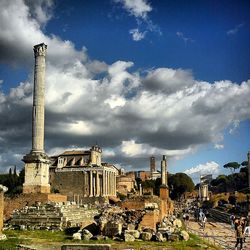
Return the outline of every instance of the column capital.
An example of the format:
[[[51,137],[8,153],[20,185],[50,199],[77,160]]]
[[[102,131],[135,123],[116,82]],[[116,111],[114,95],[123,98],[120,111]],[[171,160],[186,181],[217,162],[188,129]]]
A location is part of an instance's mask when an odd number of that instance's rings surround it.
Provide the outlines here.
[[[47,47],[48,46],[43,43],[40,43],[42,44],[35,45],[33,49],[35,57],[40,56],[44,56],[45,58]]]

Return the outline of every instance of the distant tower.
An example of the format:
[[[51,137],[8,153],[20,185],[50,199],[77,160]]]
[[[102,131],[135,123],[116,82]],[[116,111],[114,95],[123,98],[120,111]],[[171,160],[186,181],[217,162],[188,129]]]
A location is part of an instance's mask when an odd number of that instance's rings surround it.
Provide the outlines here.
[[[23,193],[50,193],[49,176],[49,167],[50,161],[48,157],[44,151],[44,106],[45,76],[45,59],[47,46],[43,43],[34,46],[35,65],[34,68],[34,79],[33,102],[32,129],[32,148],[31,152],[23,157],[23,161],[25,162],[25,181],[23,185]]]
[[[156,157],[152,156],[150,158],[150,171],[151,173],[156,172],[156,165],[155,158]]]
[[[248,186],[249,190],[247,191],[250,191],[250,150],[248,153]]]

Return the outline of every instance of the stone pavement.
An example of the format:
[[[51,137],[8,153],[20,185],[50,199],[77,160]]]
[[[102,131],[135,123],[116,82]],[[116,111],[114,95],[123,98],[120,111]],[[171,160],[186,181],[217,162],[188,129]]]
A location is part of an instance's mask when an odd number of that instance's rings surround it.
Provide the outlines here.
[[[236,240],[235,235],[235,231],[230,228],[232,227],[228,224],[219,222],[210,222],[210,220],[207,221],[205,229],[201,228],[200,224],[194,221],[189,221],[187,227],[189,232],[191,232],[197,235],[198,235],[205,240],[207,240],[210,244],[219,246],[227,250],[234,250],[235,248],[235,244]],[[245,242],[243,245],[243,249],[250,249],[250,236],[246,236]]]

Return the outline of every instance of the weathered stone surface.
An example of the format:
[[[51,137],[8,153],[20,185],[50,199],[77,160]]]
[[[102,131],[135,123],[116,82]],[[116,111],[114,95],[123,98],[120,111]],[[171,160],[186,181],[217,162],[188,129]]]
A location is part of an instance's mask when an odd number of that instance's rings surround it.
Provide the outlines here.
[[[150,241],[152,237],[152,233],[148,232],[142,232],[141,235],[142,240],[146,241]]]
[[[93,237],[92,233],[87,230],[88,229],[83,229],[82,232],[82,240],[89,240]]]
[[[127,227],[128,230],[135,230],[135,225],[133,224],[128,224]]]
[[[28,228],[33,227],[37,229],[41,229],[41,226],[45,227],[49,229],[59,229],[72,226],[80,226],[82,220],[86,226],[87,223],[88,225],[93,224],[95,215],[98,214],[98,210],[94,209],[88,209],[84,207],[80,207],[75,205],[65,205],[39,204],[41,205],[26,206],[20,210],[16,210],[13,214],[13,216],[9,223],[13,226],[22,225]],[[90,228],[94,229],[94,225]],[[95,229],[97,228],[95,225]]]
[[[124,241],[127,242],[131,242],[135,241],[135,237],[133,235],[129,234],[125,234],[124,237]]]
[[[1,233],[0,236],[0,242],[2,240],[6,240],[7,239],[6,235]]]
[[[120,222],[116,222],[110,221],[112,222],[108,222],[105,227],[104,232],[105,235],[111,237],[113,237],[117,235],[121,235],[122,231],[122,225],[124,225]]]
[[[81,233],[79,232],[73,234],[73,239],[76,240],[81,240],[82,238],[81,237]]]
[[[173,221],[173,225],[176,227],[181,228],[182,227],[182,223],[181,220],[177,219],[176,219]]]
[[[168,241],[178,241],[179,240],[179,236],[176,234],[169,234],[168,237]]]
[[[137,230],[125,230],[124,234],[125,232],[125,234],[129,234],[133,236],[134,236],[134,238],[138,239],[140,236],[140,232]]]
[[[164,238],[163,235],[163,234],[159,232],[157,232],[155,236],[155,240],[159,242],[165,242],[166,240],[165,236]]]
[[[180,233],[180,235],[182,238],[182,239],[186,241],[189,240],[189,235],[187,231],[182,230]]]

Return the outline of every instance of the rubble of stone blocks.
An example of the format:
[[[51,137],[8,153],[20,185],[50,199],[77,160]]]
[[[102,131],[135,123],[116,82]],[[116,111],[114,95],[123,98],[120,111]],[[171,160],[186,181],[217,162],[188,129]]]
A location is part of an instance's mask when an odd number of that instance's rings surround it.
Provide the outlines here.
[[[156,241],[160,242],[169,241],[186,240],[190,239],[188,233],[182,229],[182,222],[174,216],[172,215],[165,217],[158,223],[153,219],[157,217],[159,210],[157,209],[152,210],[152,208],[148,209],[135,210],[133,209],[124,209],[120,207],[106,204],[97,206],[94,209],[87,206],[83,206],[68,204],[69,205],[49,204],[38,204],[35,206],[27,206],[22,209],[14,211],[13,216],[9,223],[10,227],[23,230],[30,229],[30,230],[37,229],[53,230],[74,229],[70,234],[74,240],[100,240],[113,239],[113,240],[130,242],[137,241]],[[149,223],[152,217],[153,223]]]
[[[15,210],[12,215],[12,217],[4,227],[24,230],[27,229],[34,230],[34,229],[57,230],[62,230],[65,228],[72,226],[86,226],[94,222],[94,217],[99,213],[98,209],[94,208],[89,208],[85,206],[74,205],[70,204],[66,205],[58,204],[39,204],[31,206],[26,206],[19,210]]]
[[[164,217],[164,219],[158,224],[156,228],[149,228],[141,227],[140,224],[144,217],[150,211],[144,210],[124,210],[118,207],[110,207],[108,208],[103,208],[102,212],[97,216],[95,218],[95,223],[96,227],[86,227],[81,229],[77,232],[73,234],[73,239],[76,240],[113,239],[113,240],[129,242],[138,241],[156,241],[161,242],[170,241],[189,240],[189,235],[186,231],[182,229],[182,221],[173,216]]]

